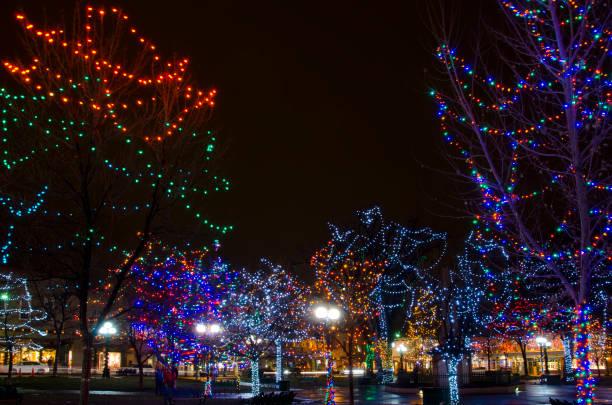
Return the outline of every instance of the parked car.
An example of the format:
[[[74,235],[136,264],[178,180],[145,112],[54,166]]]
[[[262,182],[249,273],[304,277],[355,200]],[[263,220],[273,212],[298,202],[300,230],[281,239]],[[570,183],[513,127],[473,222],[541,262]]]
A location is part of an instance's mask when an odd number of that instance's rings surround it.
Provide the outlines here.
[[[22,374],[31,374],[33,370],[35,374],[45,374],[50,372],[50,368],[46,365],[38,362],[28,361],[24,361],[22,362],[13,364],[12,373],[17,374],[21,371]],[[8,365],[0,365],[0,373],[8,373]]]

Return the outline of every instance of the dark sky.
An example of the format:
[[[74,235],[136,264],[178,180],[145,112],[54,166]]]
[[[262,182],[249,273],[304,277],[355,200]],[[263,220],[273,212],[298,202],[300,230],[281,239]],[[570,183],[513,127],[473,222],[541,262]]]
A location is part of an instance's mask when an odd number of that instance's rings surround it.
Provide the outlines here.
[[[418,159],[431,166],[443,167],[434,102],[426,95],[425,70],[436,64],[433,55],[435,43],[429,36],[423,21],[426,0],[388,2],[374,1],[292,1],[274,2],[248,1],[122,0],[103,4],[122,7],[141,33],[158,44],[163,53],[189,57],[201,88],[215,87],[218,92],[215,122],[230,148],[220,164],[232,183],[232,191],[226,195],[222,206],[212,208],[236,229],[224,242],[225,256],[238,265],[254,264],[261,257],[294,262],[304,261],[317,248],[326,242],[328,221],[349,222],[355,210],[379,204],[388,218],[404,222],[415,220],[422,224],[453,232],[460,228],[457,221],[439,216],[445,212],[432,198],[446,199],[448,179],[420,166]],[[72,1],[2,0],[0,7],[0,27],[4,42],[0,48],[5,53],[14,53],[17,28],[13,13],[20,8],[33,17],[40,15],[45,3],[51,17],[61,8],[71,13]]]

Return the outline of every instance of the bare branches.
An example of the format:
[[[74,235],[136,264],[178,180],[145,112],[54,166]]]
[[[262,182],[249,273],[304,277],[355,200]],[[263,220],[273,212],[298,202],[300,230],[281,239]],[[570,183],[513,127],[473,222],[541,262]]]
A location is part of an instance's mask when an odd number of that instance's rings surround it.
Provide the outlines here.
[[[480,49],[470,62],[456,55],[452,44],[455,39],[448,35],[439,35],[438,57],[445,67],[446,82],[432,93],[438,102],[442,129],[449,146],[449,154],[458,158],[449,160],[463,179],[470,178],[479,194],[467,205],[472,209],[480,232],[494,235],[502,243],[513,248],[518,256],[526,256],[542,262],[577,305],[591,298],[591,278],[606,277],[604,269],[610,253],[608,231],[612,218],[610,214],[609,166],[603,157],[609,153],[609,103],[610,81],[600,68],[612,34],[608,26],[612,13],[602,2],[586,0],[563,7],[553,1],[535,5],[528,2],[498,2],[508,22],[505,28],[492,29],[497,42],[493,44],[495,52],[490,59]],[[483,36],[478,43],[487,41]]]

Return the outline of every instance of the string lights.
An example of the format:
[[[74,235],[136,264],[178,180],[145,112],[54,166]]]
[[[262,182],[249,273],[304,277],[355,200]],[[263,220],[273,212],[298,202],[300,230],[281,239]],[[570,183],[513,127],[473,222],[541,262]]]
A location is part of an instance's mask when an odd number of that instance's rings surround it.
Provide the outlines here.
[[[47,336],[46,331],[40,329],[35,325],[46,319],[44,311],[36,309],[32,306],[32,298],[25,278],[18,277],[11,273],[0,273],[0,310],[2,333],[0,337],[0,341],[9,353],[12,360],[12,354],[17,353],[20,348],[25,347],[35,350],[42,350],[42,346],[31,339],[36,336]]]
[[[437,102],[442,134],[449,145],[457,173],[474,184],[479,196],[465,206],[473,213],[475,230],[489,239],[493,238],[530,262],[529,275],[539,283],[531,291],[547,294],[554,303],[570,299],[579,320],[574,323],[576,346],[582,357],[577,387],[577,403],[590,403],[593,399],[594,384],[590,377],[588,354],[588,324],[583,313],[585,308],[599,301],[595,296],[610,282],[609,271],[612,255],[609,245],[612,222],[609,199],[611,180],[606,160],[609,155],[610,109],[612,105],[612,85],[607,67],[612,33],[608,24],[612,11],[606,1],[499,1],[513,34],[499,33],[511,49],[522,51],[487,59],[477,53],[472,64],[459,56],[445,37],[436,53],[448,73],[445,89],[432,90],[431,94]],[[501,71],[504,81],[514,80],[510,85],[484,72]],[[556,285],[541,280],[556,280]],[[503,60],[497,67],[491,64]]]
[[[385,384],[393,382],[393,362],[390,349],[388,316],[405,316],[404,320],[410,318],[415,298],[415,291],[410,285],[410,278],[421,272],[430,272],[439,264],[446,251],[446,233],[438,233],[427,227],[410,229],[395,222],[386,221],[379,206],[370,209],[357,211],[358,223],[348,229],[342,229],[338,226],[330,224],[332,242],[336,245],[336,255],[341,249],[382,265],[382,273],[369,299],[376,305],[377,330],[380,341],[377,345],[378,351],[381,382]]]
[[[254,273],[250,273],[243,269],[239,274],[238,283],[240,287],[234,291],[226,308],[224,323],[228,335],[227,349],[235,355],[248,358],[251,366],[252,384],[252,396],[260,394],[259,365],[260,357],[276,342],[281,342],[295,340],[303,333],[298,327],[302,323],[308,290],[293,276],[280,266],[264,260],[265,268]],[[282,359],[277,359],[277,363],[282,363]]]
[[[173,366],[180,362],[191,363],[198,359],[202,351],[210,351],[210,347],[201,338],[197,325],[208,323],[220,323],[225,317],[225,308],[237,283],[237,273],[219,258],[211,258],[208,251],[183,252],[168,248],[156,243],[150,243],[148,255],[133,268],[134,280],[130,288],[130,296],[137,297],[131,317],[131,321],[142,334],[159,358],[163,358]]]

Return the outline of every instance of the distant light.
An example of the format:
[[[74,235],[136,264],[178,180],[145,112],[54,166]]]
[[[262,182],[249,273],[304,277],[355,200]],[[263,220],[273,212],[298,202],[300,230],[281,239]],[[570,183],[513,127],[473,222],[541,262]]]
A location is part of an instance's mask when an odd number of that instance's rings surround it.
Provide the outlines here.
[[[214,324],[210,325],[210,333],[211,333],[215,334],[220,332],[221,328],[218,324]]]
[[[327,314],[328,318],[332,320],[336,320],[340,318],[340,311],[336,308],[330,308],[327,312]]]
[[[365,374],[365,370],[363,369],[353,369],[353,375],[363,375]],[[350,370],[348,369],[344,369],[343,372],[346,375],[348,375]]]
[[[204,324],[200,324],[200,323],[196,325],[196,332],[201,334],[206,332],[206,326]]]

